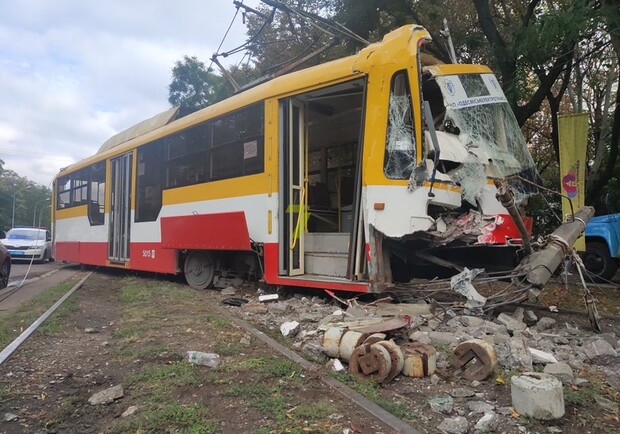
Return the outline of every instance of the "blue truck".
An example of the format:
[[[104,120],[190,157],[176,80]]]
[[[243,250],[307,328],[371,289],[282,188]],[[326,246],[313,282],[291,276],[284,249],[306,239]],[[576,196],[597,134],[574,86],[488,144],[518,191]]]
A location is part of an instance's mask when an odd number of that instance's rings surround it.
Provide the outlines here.
[[[612,280],[618,269],[620,251],[620,213],[592,217],[586,226],[585,232],[586,244],[586,250],[583,254],[583,258],[584,264],[587,270],[600,280]]]

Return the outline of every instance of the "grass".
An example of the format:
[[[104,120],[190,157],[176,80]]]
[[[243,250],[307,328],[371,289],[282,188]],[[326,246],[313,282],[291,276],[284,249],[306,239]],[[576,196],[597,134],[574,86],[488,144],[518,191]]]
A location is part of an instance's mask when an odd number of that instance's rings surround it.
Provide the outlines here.
[[[23,304],[14,312],[5,316],[0,317],[0,347],[5,347],[28,327],[41,315],[48,309],[70,289],[75,284],[72,282],[68,282],[52,287],[37,295],[31,300]],[[62,319],[77,309],[77,303],[73,296],[67,300],[37,329],[37,333],[52,336],[58,335],[62,329]]]
[[[140,409],[136,417],[130,420],[117,420],[108,428],[107,432],[112,433],[124,433],[128,432],[145,433],[173,432],[177,433],[194,434],[209,434],[214,433],[217,427],[217,422],[212,417],[208,409],[197,404],[184,405],[174,402],[159,406],[142,409]]]

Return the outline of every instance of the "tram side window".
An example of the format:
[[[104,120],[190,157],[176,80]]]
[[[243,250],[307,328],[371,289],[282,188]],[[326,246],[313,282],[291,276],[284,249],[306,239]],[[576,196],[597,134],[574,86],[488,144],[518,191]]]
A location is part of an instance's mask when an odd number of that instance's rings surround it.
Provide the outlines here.
[[[142,222],[155,221],[162,207],[162,193],[164,178],[164,170],[165,160],[162,158],[172,137],[168,137],[144,145],[137,149],[137,185],[135,219],[136,222]]]
[[[214,180],[230,178],[259,173],[264,170],[264,150],[263,127],[264,111],[263,104],[259,103],[249,108],[240,110],[213,121],[213,141],[210,156],[210,179]]]
[[[88,202],[89,208],[88,213],[91,226],[100,225],[104,225],[105,215],[104,207],[105,203],[105,162],[100,162],[90,166],[90,183],[88,191]]]
[[[412,102],[407,72],[404,70],[396,72],[392,79],[388,111],[388,122],[384,163],[384,172],[387,178],[394,179],[409,179],[416,163],[416,149],[412,108]]]
[[[68,175],[59,178],[57,182],[57,209],[60,209],[84,205],[88,205],[88,216],[91,226],[104,224],[104,218],[105,212],[104,208],[105,188],[105,162],[100,162]]]
[[[210,148],[211,134],[211,125],[207,122],[203,123],[174,134],[167,139],[166,187],[167,188],[172,188],[195,184],[204,182],[208,180],[208,149]]]

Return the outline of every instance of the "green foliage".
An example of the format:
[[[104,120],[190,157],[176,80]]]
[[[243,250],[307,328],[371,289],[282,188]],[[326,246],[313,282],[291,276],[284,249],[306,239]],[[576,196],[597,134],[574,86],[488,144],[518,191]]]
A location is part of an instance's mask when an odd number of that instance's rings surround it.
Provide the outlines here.
[[[208,70],[203,62],[194,57],[184,56],[183,59],[176,62],[172,70],[173,79],[169,87],[169,101],[171,105],[181,107],[182,113],[190,113],[210,105],[230,95],[230,91],[226,92],[227,84],[224,79]]]
[[[46,227],[50,228],[50,221],[51,215],[49,206],[50,204],[51,192],[48,188],[35,183],[27,178],[21,176],[12,170],[1,167],[0,174],[0,229],[5,230],[12,228],[13,212],[13,203],[15,211],[14,215],[15,225],[33,225]]]

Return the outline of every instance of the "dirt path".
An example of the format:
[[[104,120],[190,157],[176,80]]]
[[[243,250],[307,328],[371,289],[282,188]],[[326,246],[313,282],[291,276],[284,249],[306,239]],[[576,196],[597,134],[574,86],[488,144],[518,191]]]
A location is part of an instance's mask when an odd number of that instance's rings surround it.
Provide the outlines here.
[[[71,304],[62,308],[47,327],[37,332],[0,370],[0,414],[8,413],[17,416],[13,421],[0,421],[0,432],[13,433],[49,432],[218,432],[225,433],[312,432],[341,433],[345,430],[362,433],[391,433],[389,427],[362,411],[297,365],[279,356],[271,349],[236,326],[209,306],[204,294],[174,283],[95,273],[75,295]],[[217,369],[191,365],[179,355],[188,350],[211,351],[223,356]],[[91,405],[88,401],[92,394],[115,385],[123,385],[124,396],[107,405]],[[120,416],[133,405],[138,409],[136,415],[125,417]]]

